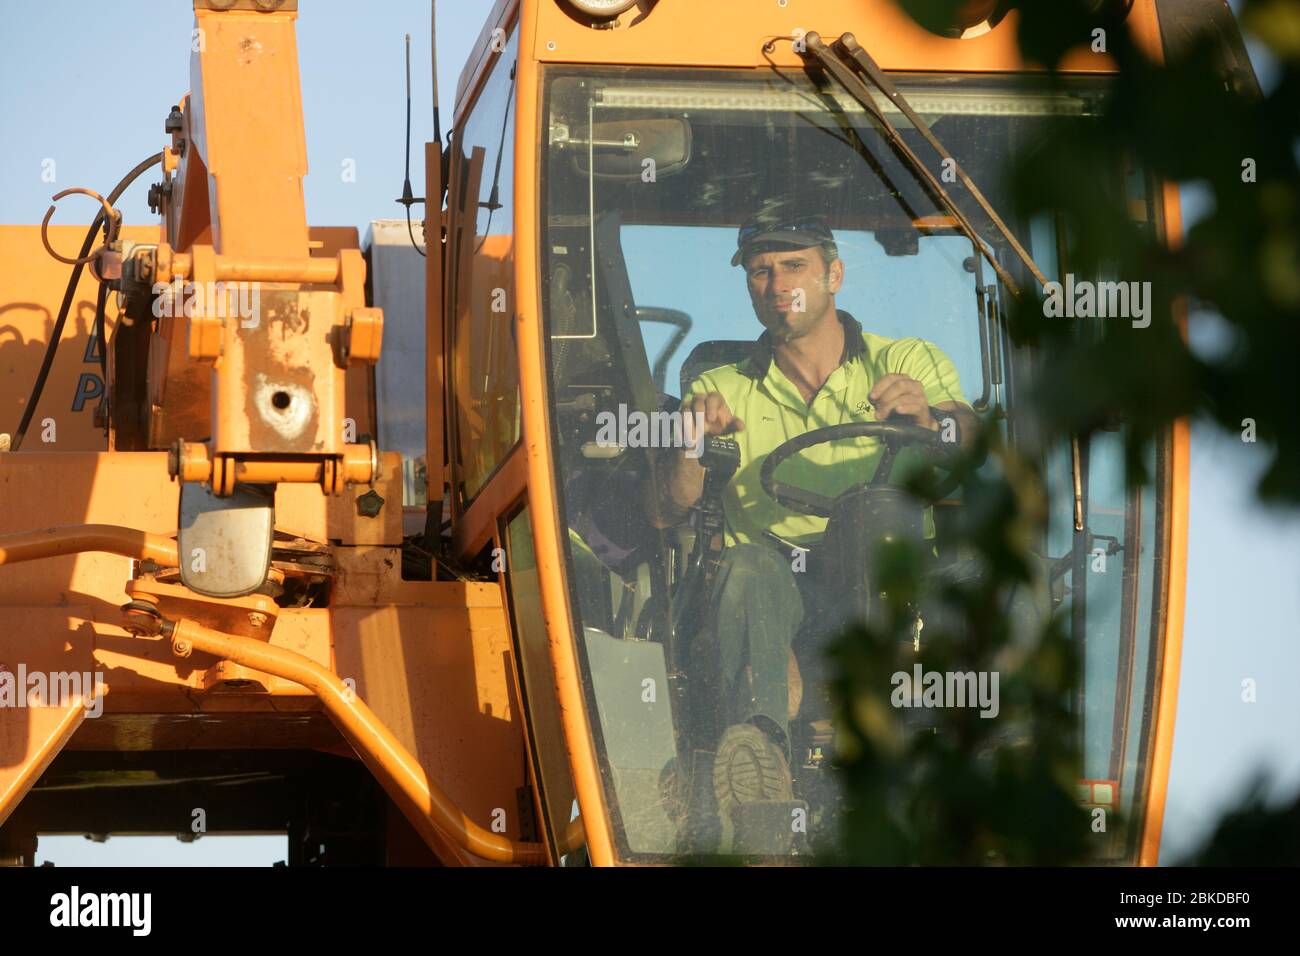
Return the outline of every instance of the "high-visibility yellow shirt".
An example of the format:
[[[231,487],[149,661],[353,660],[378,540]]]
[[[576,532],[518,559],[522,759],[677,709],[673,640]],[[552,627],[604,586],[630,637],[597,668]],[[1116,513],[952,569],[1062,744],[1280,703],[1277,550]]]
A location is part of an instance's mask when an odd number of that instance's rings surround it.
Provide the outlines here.
[[[809,404],[773,360],[766,333],[755,345],[754,355],[737,364],[721,366],[698,375],[685,399],[715,391],[723,396],[733,414],[744,421],[745,430],[732,434],[740,449],[740,465],[724,493],[727,544],[768,542],[764,529],[793,544],[806,547],[815,544],[825,530],[826,519],[790,511],[774,501],[761,487],[759,475],[766,456],[787,440],[818,428],[845,423],[877,421],[868,395],[885,374],[900,373],[921,382],[929,405],[965,401],[954,364],[936,344],[917,338],[892,339],[865,332],[851,316],[842,311],[838,314],[847,334],[844,358]],[[830,441],[795,454],[777,469],[777,480],[834,498],[857,483],[870,482],[884,449],[883,443],[871,437]],[[914,447],[905,447],[896,458],[890,483],[899,483],[916,468],[924,466],[924,460]],[[932,513],[926,509],[926,537],[934,537]]]

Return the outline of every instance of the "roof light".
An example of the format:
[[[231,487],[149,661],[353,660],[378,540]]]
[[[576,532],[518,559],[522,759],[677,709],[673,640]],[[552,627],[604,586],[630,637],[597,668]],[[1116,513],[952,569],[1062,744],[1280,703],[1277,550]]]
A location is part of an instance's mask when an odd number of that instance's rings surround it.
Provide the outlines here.
[[[863,106],[843,92],[829,92],[814,96],[811,91],[798,88],[771,89],[751,88],[748,83],[675,83],[595,86],[593,100],[594,108],[653,109],[698,111],[777,112],[817,114],[824,111],[827,98],[832,99],[844,113],[864,113]],[[915,110],[922,115],[1048,116],[1053,115],[1076,116],[1094,115],[1098,110],[1095,93],[1089,96],[1015,90],[967,90],[908,84],[902,89]],[[878,106],[887,114],[900,114],[897,105],[879,92],[871,91]]]

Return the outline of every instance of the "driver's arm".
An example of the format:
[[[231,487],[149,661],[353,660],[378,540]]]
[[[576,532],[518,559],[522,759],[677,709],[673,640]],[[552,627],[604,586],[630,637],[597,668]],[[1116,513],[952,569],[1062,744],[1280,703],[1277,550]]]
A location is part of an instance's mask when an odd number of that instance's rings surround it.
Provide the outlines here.
[[[934,406],[937,410],[952,414],[957,422],[960,444],[963,449],[970,449],[974,445],[981,423],[975,412],[966,404],[953,401],[939,403]],[[942,422],[935,422],[933,430],[940,431]]]
[[[932,409],[949,414],[956,420],[958,437],[962,448],[972,448],[980,425],[979,419],[971,408],[962,401],[937,401],[932,405],[924,383],[904,373],[895,372],[883,376],[875,383],[869,396],[877,420],[886,421],[895,416],[909,416],[920,426],[940,433],[944,427],[942,421],[933,414]]]
[[[700,440],[696,434],[697,421],[702,420],[704,435],[725,435],[744,430],[744,421],[733,415],[721,393],[710,392],[690,396],[682,403],[684,448],[668,450],[652,459],[656,473],[653,485],[655,492],[648,499],[649,517],[656,527],[669,527],[682,523],[702,493],[705,471],[698,457],[690,457],[685,452]]]

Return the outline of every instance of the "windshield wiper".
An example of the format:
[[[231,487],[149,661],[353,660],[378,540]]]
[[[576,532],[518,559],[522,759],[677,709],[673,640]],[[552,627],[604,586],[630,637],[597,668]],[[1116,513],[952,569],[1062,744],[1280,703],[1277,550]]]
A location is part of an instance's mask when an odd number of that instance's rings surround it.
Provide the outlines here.
[[[874,118],[898,153],[911,166],[914,173],[931,188],[949,210],[960,227],[984,255],[1009,291],[1018,297],[1021,290],[980,239],[969,221],[940,182],[907,145],[898,131],[879,108],[867,86],[814,31],[805,35],[805,58],[810,52],[829,74]],[[836,45],[903,114],[942,158],[949,159],[951,155],[885,74],[851,33],[844,33]],[[962,182],[1041,287],[1046,286],[1048,279],[954,158],[953,164]],[[1074,525],[1076,533],[1085,532],[1083,470],[1081,463],[1081,444],[1078,434],[1071,434],[1071,441],[1074,494]]]
[[[948,210],[960,228],[983,254],[1008,290],[1019,298],[1019,286],[984,245],[974,227],[939,180],[907,144],[898,130],[879,107],[871,91],[863,81],[816,32],[808,32],[804,38],[804,57],[812,56],[832,78],[870,114],[896,151]],[[845,33],[836,45],[903,114],[942,158],[951,159],[961,181],[1039,284],[1043,286],[1048,282],[1042,271],[955,160],[852,34]]]

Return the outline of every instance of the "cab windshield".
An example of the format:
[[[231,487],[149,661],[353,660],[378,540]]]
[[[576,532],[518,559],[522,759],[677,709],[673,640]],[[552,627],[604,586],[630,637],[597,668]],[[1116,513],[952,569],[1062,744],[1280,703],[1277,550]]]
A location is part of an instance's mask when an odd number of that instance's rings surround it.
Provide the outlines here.
[[[834,837],[840,799],[833,777],[824,649],[861,607],[830,558],[853,534],[828,546],[828,519],[773,498],[761,475],[768,454],[791,439],[823,426],[876,422],[873,385],[891,372],[919,382],[928,405],[988,415],[1013,404],[1016,357],[999,332],[1000,291],[986,260],[847,94],[799,71],[727,72],[573,67],[548,70],[546,85],[542,283],[558,476],[576,637],[619,850],[625,858],[652,860],[700,854],[784,858],[811,854]],[[1040,264],[1055,268],[1056,235],[1050,223],[1016,223],[1003,185],[1009,159],[1054,113],[1086,119],[1096,113],[1103,89],[1090,82],[1050,95],[1026,77],[893,77],[904,94]],[[878,435],[860,434],[790,453],[768,479],[831,499],[880,475],[884,447]],[[828,304],[844,335],[843,363],[811,397],[775,361],[767,328]],[[977,226],[984,249],[1029,285],[1003,240],[895,107],[876,100]],[[711,394],[747,411],[744,426],[707,443],[680,414],[684,400]],[[913,506],[917,534],[929,537],[959,499]],[[1026,597],[1019,612],[1036,621],[1060,604],[1045,593]],[[929,459],[907,448],[892,464],[891,484]],[[693,502],[674,492],[689,466],[694,468]],[[958,557],[935,552],[935,564],[956,566]],[[1070,552],[1068,536],[1043,551]],[[1072,500],[1052,503],[1067,517]]]

